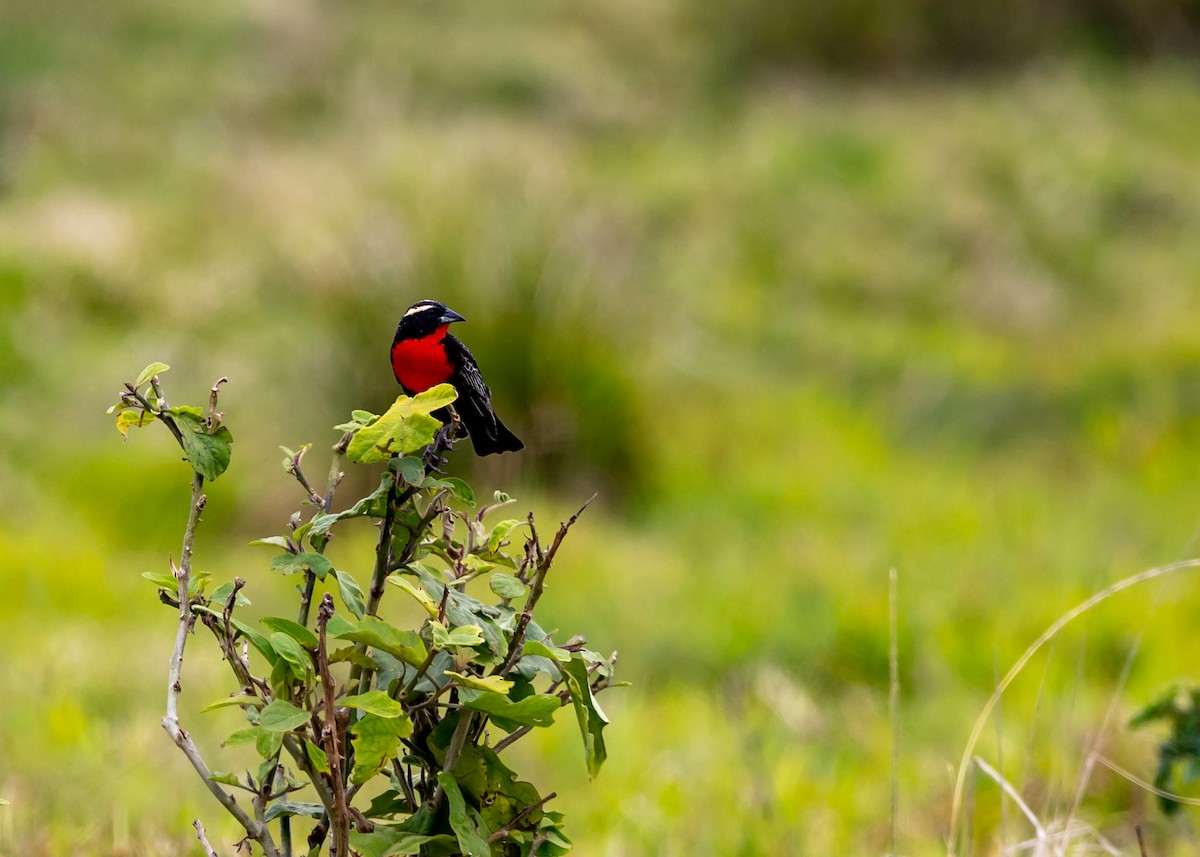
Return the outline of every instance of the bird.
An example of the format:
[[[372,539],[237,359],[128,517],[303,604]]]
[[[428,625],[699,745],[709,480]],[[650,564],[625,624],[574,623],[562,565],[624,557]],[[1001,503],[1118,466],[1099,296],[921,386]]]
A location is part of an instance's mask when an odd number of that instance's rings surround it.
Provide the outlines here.
[[[395,377],[407,395],[414,395],[442,383],[450,383],[457,392],[455,408],[470,438],[476,454],[481,456],[523,449],[525,444],[498,419],[491,402],[491,391],[485,383],[475,358],[461,341],[447,332],[450,324],[467,320],[437,300],[421,300],[411,306],[402,316],[397,326],[390,352],[390,360]]]

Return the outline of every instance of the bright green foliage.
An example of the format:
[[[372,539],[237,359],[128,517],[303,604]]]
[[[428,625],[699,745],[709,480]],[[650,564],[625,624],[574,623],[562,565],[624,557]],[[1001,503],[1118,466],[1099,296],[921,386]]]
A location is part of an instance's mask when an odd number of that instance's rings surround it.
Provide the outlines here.
[[[173,420],[179,431],[184,451],[194,470],[208,480],[215,480],[228,468],[231,456],[232,435],[227,427],[210,425],[198,408],[177,408],[169,410],[169,419]]]
[[[297,619],[271,615],[254,622],[239,613],[248,604],[242,580],[223,582],[208,595],[210,575],[190,572],[144,574],[169,604],[186,588],[184,612],[213,634],[236,682],[229,696],[207,705],[204,712],[240,709],[251,724],[231,732],[223,746],[252,745],[261,758],[257,772],[212,774],[211,782],[267,795],[261,808],[266,827],[243,821],[250,838],[263,847],[276,827],[311,826],[320,843],[311,853],[389,855],[512,857],[559,855],[570,849],[559,814],[545,811],[546,797],[507,767],[499,753],[533,729],[553,726],[555,712],[569,704],[576,712],[589,775],[596,775],[605,758],[605,717],[594,696],[610,684],[613,660],[589,651],[579,635],[556,644],[534,618],[554,556],[571,523],[562,525],[552,539],[538,535],[532,518],[488,524],[484,517],[510,500],[498,493],[495,504],[476,509],[473,489],[460,479],[431,474],[423,453],[442,425],[430,414],[454,401],[454,390],[445,384],[412,398],[403,395],[382,417],[355,410],[334,453],[364,464],[387,463],[376,490],[338,512],[324,496],[309,487],[301,468],[308,446],[285,450],[284,470],[301,482],[313,510],[292,515],[287,532],[254,541],[279,550],[269,568],[300,583]],[[222,473],[229,461],[229,434],[215,412],[215,392],[208,417],[196,408],[166,407],[156,375],[166,368],[154,363],[122,398],[118,418],[121,429],[156,421],[170,425],[201,483]],[[369,518],[380,530],[374,562],[359,572],[336,568],[323,553],[336,527],[366,526],[358,518]],[[416,601],[420,623],[409,628],[392,617],[393,601],[410,610]],[[244,643],[263,657],[243,657]],[[384,598],[398,588],[406,597]]]
[[[347,455],[352,462],[365,464],[388,461],[396,454],[405,455],[422,450],[433,441],[435,432],[442,425],[430,415],[433,411],[451,404],[457,396],[452,386],[442,383],[412,397],[400,395],[390,409],[377,419],[357,431],[347,450]]]
[[[271,732],[288,732],[306,722],[308,718],[308,712],[286,701],[277,699],[269,704],[259,713],[259,724],[262,729]]]
[[[562,668],[565,681],[571,696],[585,746],[588,770],[593,776],[598,773],[607,755],[603,737],[603,730],[609,721],[597,703],[591,688],[587,661],[577,653]]]

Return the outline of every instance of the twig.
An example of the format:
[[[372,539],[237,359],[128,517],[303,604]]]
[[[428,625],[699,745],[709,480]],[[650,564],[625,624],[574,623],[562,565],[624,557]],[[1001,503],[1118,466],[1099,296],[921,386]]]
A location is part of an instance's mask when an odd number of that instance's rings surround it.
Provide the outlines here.
[[[443,770],[444,774],[452,771],[460,756],[470,730],[474,712],[467,711],[461,714],[446,752]],[[444,791],[441,785],[439,784],[429,802],[431,811],[436,813],[439,808]]]
[[[327,488],[324,497],[323,508],[327,511],[331,508],[334,495],[336,489],[344,477],[343,466],[346,452],[349,444],[353,437],[354,432],[348,432],[332,447],[333,457],[327,481]]]
[[[531,530],[531,544],[537,558],[537,563],[528,600],[515,628],[508,652],[503,663],[493,671],[492,675],[505,675],[520,658],[527,628],[532,618],[533,612],[544,591],[545,579],[560,546],[571,527],[597,495],[593,494],[567,521],[561,524],[549,549],[543,553],[538,542],[537,532],[530,514],[529,519]]]
[[[203,826],[198,818],[193,821],[193,827],[195,828],[197,837],[202,846],[207,857],[217,857],[217,853],[208,840]]]
[[[305,491],[308,500],[320,510],[325,511],[324,497],[316,492],[302,470],[302,459],[311,446],[306,444],[293,454],[287,469],[289,474],[293,476]]]
[[[549,833],[541,833],[533,839],[531,845],[529,853],[529,857],[536,857],[537,852],[543,844],[549,839]]]
[[[326,593],[318,610],[319,643],[316,664],[324,692],[325,720],[321,738],[330,763],[334,805],[331,820],[333,836],[333,846],[332,857],[349,857],[349,814],[342,771],[344,757],[341,752],[339,737],[340,730],[337,722],[334,681],[330,672],[327,648],[327,624],[334,612],[334,602],[331,594]]]
[[[211,772],[188,733],[180,727],[178,715],[178,699],[181,692],[180,677],[187,638],[193,620],[190,597],[188,593],[196,529],[206,502],[203,492],[204,478],[198,473],[193,473],[191,504],[183,541],[180,565],[172,569],[178,583],[179,619],[175,645],[169,667],[166,713],[162,720],[163,727],[187,758],[212,794],[242,826],[250,838],[258,842],[266,857],[279,857],[276,847],[267,827],[249,816],[237,803],[234,797],[222,789],[214,780]]]
[[[386,578],[389,572],[392,532],[399,495],[396,473],[389,470],[390,480],[384,518],[381,524],[375,562],[367,607],[367,615],[376,615],[385,589]],[[412,538],[418,538],[416,534]]]
[[[509,836],[518,822],[533,811],[540,808],[549,801],[557,796],[557,792],[551,792],[535,803],[526,806],[522,809],[505,825],[490,835],[487,841],[490,843],[495,842]]]
[[[326,812],[332,814],[334,806],[333,796],[329,788],[310,762],[305,747],[291,735],[284,735],[283,745],[298,766],[305,774],[313,785]]]
[[[1139,847],[1139,850],[1141,857],[1148,857],[1148,851],[1145,842],[1142,829],[1140,825],[1135,825],[1135,831]]]
[[[431,647],[427,656],[412,678],[399,695],[400,700],[408,699],[416,685],[427,672],[436,656],[438,649]]]
[[[492,748],[493,752],[498,754],[506,748],[527,734],[532,730],[533,726],[522,726],[497,743]]]

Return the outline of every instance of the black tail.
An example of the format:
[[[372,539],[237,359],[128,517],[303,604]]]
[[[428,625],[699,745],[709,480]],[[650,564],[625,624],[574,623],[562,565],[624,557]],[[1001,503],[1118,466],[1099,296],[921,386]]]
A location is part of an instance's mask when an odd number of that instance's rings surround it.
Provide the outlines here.
[[[518,451],[524,448],[524,443],[506,427],[489,407],[479,408],[477,403],[467,399],[460,399],[456,404],[456,408],[467,430],[476,454],[480,456],[511,451]]]

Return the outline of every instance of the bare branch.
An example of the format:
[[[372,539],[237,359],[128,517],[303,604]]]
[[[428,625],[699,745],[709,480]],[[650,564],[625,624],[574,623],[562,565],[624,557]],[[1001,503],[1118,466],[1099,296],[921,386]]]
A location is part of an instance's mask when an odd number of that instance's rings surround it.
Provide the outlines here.
[[[187,758],[212,794],[242,826],[250,838],[258,842],[266,857],[279,857],[276,847],[267,827],[248,815],[237,803],[236,799],[213,780],[212,774],[188,733],[180,727],[178,715],[178,699],[181,692],[181,673],[185,647],[193,619],[189,589],[195,534],[206,500],[203,492],[204,478],[198,473],[193,473],[191,504],[183,541],[180,565],[172,568],[178,584],[179,620],[175,645],[169,668],[166,713],[162,720],[163,727]]]
[[[333,811],[331,818],[333,837],[333,857],[349,857],[349,813],[343,777],[343,767],[345,756],[341,749],[340,732],[336,713],[334,680],[330,672],[327,648],[327,624],[334,612],[334,602],[331,594],[325,593],[318,611],[319,644],[316,664],[324,695],[325,717],[321,737],[330,764],[333,795]]]
[[[193,827],[195,828],[197,837],[202,846],[207,857],[217,857],[217,853],[208,840],[205,830],[199,819],[193,820]]]
[[[567,521],[561,524],[549,549],[542,553],[532,515],[529,516],[531,535],[530,541],[533,553],[536,558],[536,566],[528,600],[515,628],[507,655],[503,663],[493,671],[493,675],[505,675],[520,657],[528,625],[532,619],[533,612],[544,591],[545,579],[560,546],[570,529],[597,495],[593,494]]]
[[[496,831],[489,836],[487,841],[490,843],[498,841],[510,835],[512,831],[520,820],[531,813],[533,811],[542,807],[548,802],[557,796],[557,792],[551,792],[534,804],[530,804],[521,809],[507,824]]]

